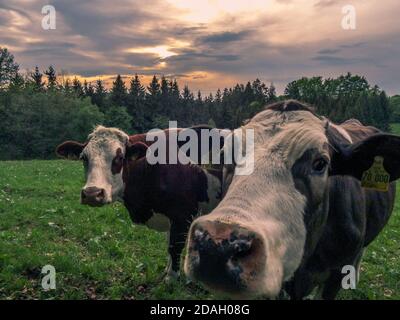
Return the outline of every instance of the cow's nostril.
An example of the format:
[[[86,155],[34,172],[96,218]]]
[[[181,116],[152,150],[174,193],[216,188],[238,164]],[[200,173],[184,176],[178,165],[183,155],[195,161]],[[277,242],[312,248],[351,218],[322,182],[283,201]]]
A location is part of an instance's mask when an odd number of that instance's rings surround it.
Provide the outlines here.
[[[102,199],[104,199],[105,194],[105,190],[104,189],[100,189],[100,190],[97,195],[97,198]]]
[[[84,204],[95,205],[93,206],[101,205],[103,204],[105,197],[105,189],[101,188],[93,187],[88,187],[81,190],[81,202]]]
[[[247,256],[250,253],[252,245],[253,239],[254,237],[247,236],[243,236],[232,240],[231,238],[229,242],[229,243],[233,258],[239,258]]]
[[[254,236],[250,232],[241,233],[236,230],[228,232],[225,239],[221,239],[220,237],[213,236],[213,232],[210,232],[200,226],[196,226],[193,231],[192,238],[193,249],[198,252],[202,256],[219,256],[220,259],[226,261],[230,259],[236,260],[246,256],[251,252]]]
[[[209,233],[200,229],[196,229],[193,234],[193,241],[195,245],[201,247],[201,248],[205,246],[204,245],[209,239]]]

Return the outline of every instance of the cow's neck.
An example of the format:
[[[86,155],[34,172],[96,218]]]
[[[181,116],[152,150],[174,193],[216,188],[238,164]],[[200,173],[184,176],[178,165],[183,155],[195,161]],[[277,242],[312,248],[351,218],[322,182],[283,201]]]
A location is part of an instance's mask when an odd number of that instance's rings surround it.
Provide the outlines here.
[[[199,202],[199,208],[200,214],[208,214],[217,206],[221,199],[221,187],[222,183],[221,178],[221,174],[218,170],[212,169],[202,169],[207,178],[207,190],[209,201],[207,202]]]

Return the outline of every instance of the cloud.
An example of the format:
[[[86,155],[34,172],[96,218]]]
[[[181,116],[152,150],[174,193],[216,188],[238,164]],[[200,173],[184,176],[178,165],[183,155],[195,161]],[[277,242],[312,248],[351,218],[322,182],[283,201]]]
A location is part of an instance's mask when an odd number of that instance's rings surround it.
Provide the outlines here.
[[[314,57],[311,59],[330,65],[345,65],[359,63],[363,61],[356,58],[347,58],[330,55],[319,55]]]
[[[354,43],[346,44],[339,46],[342,48],[350,48],[350,49],[354,48],[358,48],[366,44],[366,42],[358,42]]]
[[[318,54],[324,55],[327,54],[335,54],[340,52],[342,50],[338,49],[323,49],[319,51],[318,50]]]
[[[94,77],[99,75],[103,75],[107,73],[106,72],[104,69],[80,69],[78,73],[80,75],[83,77]]]
[[[65,69],[70,73],[88,77],[101,76],[108,79],[119,73],[126,75],[138,73],[146,77],[154,73],[176,77],[195,90],[214,91],[218,88],[253,79],[258,77],[267,82],[273,81],[281,91],[287,82],[305,76],[321,75],[326,77],[335,76],[348,71],[365,75],[370,82],[380,84],[390,92],[399,92],[400,63],[396,57],[400,56],[400,28],[397,18],[398,0],[387,0],[383,7],[378,0],[357,3],[357,31],[348,32],[341,28],[341,4],[347,1],[313,0],[277,0],[264,2],[255,0],[235,3],[235,9],[221,5],[207,16],[191,20],[187,15],[198,17],[198,5],[191,8],[190,2],[185,2],[183,7],[176,5],[177,1],[149,0],[145,2],[137,0],[120,0],[116,2],[105,0],[51,0],[45,3],[41,0],[0,0],[0,45],[9,47],[23,69],[31,69],[37,64],[42,70],[52,63],[58,70]],[[41,26],[41,7],[46,4],[53,4],[57,12],[57,30],[43,30]]]
[[[203,37],[201,40],[204,43],[223,43],[240,41],[241,40],[249,35],[249,31],[242,31],[240,32],[225,32],[217,33]]]
[[[76,45],[72,43],[68,42],[54,42],[50,43],[42,42],[37,42],[39,43],[34,43],[30,45],[29,46],[24,52],[25,54],[32,55],[39,55],[46,54],[44,55],[62,54],[63,52],[67,54],[68,50],[76,47]]]
[[[2,2],[0,2],[0,15],[4,17],[6,13],[8,17],[8,18],[3,20],[7,20],[13,17],[8,13],[15,13],[20,16],[30,20],[30,19],[29,15],[24,12],[24,11],[19,9],[14,6],[10,6]]]
[[[334,5],[337,5],[338,3],[338,1],[332,0],[319,0],[314,6],[318,8],[323,8],[330,7]]]

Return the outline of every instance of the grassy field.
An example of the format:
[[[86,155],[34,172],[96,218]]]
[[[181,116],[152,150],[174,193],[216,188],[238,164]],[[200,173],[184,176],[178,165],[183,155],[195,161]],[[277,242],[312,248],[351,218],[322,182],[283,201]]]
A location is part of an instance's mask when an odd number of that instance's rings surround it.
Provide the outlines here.
[[[165,235],[131,223],[126,210],[121,204],[115,204],[101,208],[91,208],[79,204],[79,191],[84,182],[82,168],[80,162],[57,161],[22,161],[0,162],[0,299],[7,299],[155,299],[179,299],[212,298],[212,296],[195,284],[186,284],[184,279],[167,285],[160,280],[167,260]],[[369,247],[363,260],[361,280],[358,289],[341,293],[340,299],[400,299],[400,197],[398,197],[394,214],[389,224],[375,242]],[[41,288],[41,268],[49,263],[57,270],[57,289],[46,292]]]

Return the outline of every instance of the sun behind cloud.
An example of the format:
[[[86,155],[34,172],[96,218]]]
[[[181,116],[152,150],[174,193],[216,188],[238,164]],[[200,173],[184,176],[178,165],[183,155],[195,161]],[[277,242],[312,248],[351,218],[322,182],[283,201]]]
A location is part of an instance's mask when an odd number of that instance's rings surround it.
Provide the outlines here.
[[[161,46],[150,47],[146,47],[130,48],[125,50],[126,52],[131,53],[148,53],[157,55],[159,58],[164,59],[171,56],[177,55],[178,54],[172,51],[171,51],[169,46],[165,45],[161,45]]]

